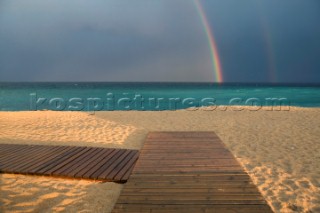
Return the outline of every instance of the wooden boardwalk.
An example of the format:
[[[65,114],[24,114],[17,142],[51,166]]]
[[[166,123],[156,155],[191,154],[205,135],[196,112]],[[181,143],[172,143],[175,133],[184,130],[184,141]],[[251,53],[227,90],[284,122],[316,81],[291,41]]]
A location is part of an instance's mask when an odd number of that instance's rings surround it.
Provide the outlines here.
[[[0,173],[13,173],[22,174],[43,175],[65,177],[90,179],[119,182],[126,182],[133,169],[135,163],[138,158],[139,152],[135,150],[117,149],[112,149],[89,147],[59,146],[26,145],[0,144]]]
[[[210,212],[217,212],[229,213],[241,212],[250,213],[273,212],[250,179],[250,178],[230,152],[226,149],[221,141],[214,132],[153,132],[148,135],[130,179],[126,183],[114,208],[112,213],[133,212],[145,212],[160,213],[181,212],[185,213]]]

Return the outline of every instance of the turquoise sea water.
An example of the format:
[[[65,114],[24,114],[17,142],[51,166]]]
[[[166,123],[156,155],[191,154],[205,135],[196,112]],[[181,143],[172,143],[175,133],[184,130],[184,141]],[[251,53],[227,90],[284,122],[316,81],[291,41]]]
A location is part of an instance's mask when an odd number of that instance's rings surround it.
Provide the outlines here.
[[[193,107],[213,105],[211,106],[228,105],[253,105],[257,106],[276,105],[285,105],[305,107],[320,107],[320,85],[315,85],[247,84],[222,84],[200,83],[0,83],[0,111],[10,111],[47,110],[82,111],[117,110],[172,110]]]

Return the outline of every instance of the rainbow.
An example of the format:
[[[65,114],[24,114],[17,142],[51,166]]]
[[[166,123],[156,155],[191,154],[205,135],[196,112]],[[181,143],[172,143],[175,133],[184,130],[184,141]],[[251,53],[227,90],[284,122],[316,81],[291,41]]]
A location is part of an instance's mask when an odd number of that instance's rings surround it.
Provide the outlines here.
[[[207,37],[209,43],[212,65],[215,77],[215,80],[220,83],[223,82],[223,75],[222,68],[219,55],[218,52],[218,50],[213,33],[210,27],[210,25],[205,13],[205,12],[201,4],[200,0],[193,0],[193,3],[194,1],[198,13],[201,19],[201,21],[204,27],[204,31]]]
[[[260,1],[255,1],[257,6],[258,11],[260,15],[259,16],[261,29],[262,31],[262,35],[264,39],[266,48],[266,52],[268,61],[269,71],[269,77],[271,82],[277,82],[278,76],[277,77],[276,57],[273,45],[273,38],[270,29],[270,25],[267,18],[265,12],[264,14],[264,10],[262,10],[263,6]]]

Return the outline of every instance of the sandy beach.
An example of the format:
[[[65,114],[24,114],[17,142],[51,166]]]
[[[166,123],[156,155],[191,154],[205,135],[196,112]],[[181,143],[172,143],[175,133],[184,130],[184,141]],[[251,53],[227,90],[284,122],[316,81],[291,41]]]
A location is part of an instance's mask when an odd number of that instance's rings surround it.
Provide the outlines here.
[[[23,112],[0,112],[0,143],[55,145],[68,145],[140,149],[146,136],[149,131],[214,131],[221,139],[244,167],[275,212],[320,212],[320,108],[299,108],[291,107],[289,111],[270,111],[263,109],[256,111],[252,111],[247,108],[241,111],[228,110],[224,111],[217,109],[213,111],[195,110],[162,111],[158,112],[142,111],[131,111],[121,112],[117,111],[89,113],[83,112],[55,112],[51,111]],[[0,174],[0,212],[111,212],[123,186],[121,184],[47,177],[6,174]]]

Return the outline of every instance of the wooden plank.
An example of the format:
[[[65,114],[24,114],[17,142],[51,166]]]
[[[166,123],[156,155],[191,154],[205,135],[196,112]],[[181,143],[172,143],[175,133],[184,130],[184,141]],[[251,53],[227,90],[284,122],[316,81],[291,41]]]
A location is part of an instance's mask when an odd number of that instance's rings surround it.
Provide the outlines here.
[[[126,182],[130,175],[139,154],[139,152],[135,150],[111,149],[88,147],[55,146],[32,145],[0,144],[0,172],[23,174],[48,175],[60,176],[61,177],[91,178],[92,173],[97,171],[102,174],[111,174],[111,176],[98,178],[104,181]],[[125,155],[120,154],[125,152]]]
[[[147,168],[143,167],[137,167],[135,168],[140,169],[135,172],[138,173],[143,173],[168,172],[173,172],[175,171],[179,173],[196,172],[236,172],[234,171],[242,172],[242,171],[241,167],[221,167],[223,168],[215,167],[208,168],[198,167],[193,167],[195,168],[190,167],[182,168],[178,167],[164,168],[155,168],[151,167]]]
[[[205,182],[205,181],[197,183],[180,181],[181,182],[137,182],[133,183],[131,182],[126,185],[127,188],[160,188],[158,189],[165,188],[171,188],[169,187],[176,188],[185,188],[189,187],[198,188],[206,188],[204,187],[211,188],[220,188],[225,187],[223,188],[230,187],[228,188],[241,187],[252,187],[255,185],[251,182],[247,182],[243,181],[233,182],[230,181],[226,182]]]
[[[146,212],[150,213],[150,209],[152,209],[152,213],[156,212],[157,213],[175,213],[179,212],[188,213],[214,213],[218,212],[231,213],[261,213],[270,212],[269,206],[265,205],[182,205],[150,205],[130,204],[120,205],[122,204],[114,206],[116,207],[113,210],[114,213],[131,212]]]
[[[208,141],[216,142],[220,142],[220,140],[215,138],[172,138],[166,137],[168,138],[152,138],[147,140],[146,142],[171,142],[175,143],[176,142],[190,142],[194,141],[194,143],[199,144],[201,144],[201,142],[210,142]]]
[[[247,174],[234,157],[226,148],[219,138],[212,132],[153,132],[148,134],[139,158],[133,170],[132,175],[126,184],[113,210],[114,213],[123,212],[214,212],[259,212],[273,212]]]
[[[221,186],[216,188],[210,187],[211,188],[205,187],[201,188],[191,187],[193,188],[188,187],[182,188],[170,188],[172,187],[165,188],[161,188],[161,190],[158,189],[160,188],[139,188],[133,187],[135,188],[129,188],[125,187],[122,191],[123,194],[135,194],[133,193],[140,194],[138,193],[147,194],[147,193],[154,194],[159,194],[174,193],[178,195],[181,193],[193,193],[198,194],[196,193],[207,194],[214,193],[219,194],[223,194],[221,193],[228,194],[256,194],[260,195],[261,194],[257,191],[255,186],[241,187],[243,188],[237,187],[225,187]]]
[[[200,174],[192,173],[184,173],[174,174],[170,173],[158,174],[146,174],[138,173],[140,174],[134,173],[136,174],[131,175],[131,179],[142,179],[147,181],[160,180],[181,180],[179,179],[186,180],[210,180],[214,181],[223,180],[250,180],[250,177],[245,173],[198,173]]]
[[[156,199],[145,197],[145,199],[139,200],[139,198],[134,196],[128,197],[123,197],[123,199],[121,195],[117,203],[122,204],[151,204],[158,205],[167,204],[165,205],[171,204],[175,204],[186,205],[184,204],[193,205],[206,205],[223,204],[236,205],[247,204],[256,205],[261,204],[265,204],[267,203],[263,200],[257,200],[249,199],[249,200],[238,198],[240,199],[230,200],[219,200],[215,199],[216,197],[212,199],[208,198],[209,199],[200,199],[202,198],[196,199],[190,199],[183,197],[180,199],[164,199],[164,197],[154,198]],[[178,198],[180,197],[175,197]]]
[[[170,141],[166,142],[156,141],[147,141],[149,142],[144,145],[145,148],[159,147],[159,143],[161,143],[161,147],[164,148],[168,148],[172,147],[177,148],[182,148],[181,146],[183,145],[183,149],[184,148],[192,147],[191,148],[195,147],[199,148],[198,145],[201,144],[201,147],[211,147],[209,148],[216,146],[223,146],[220,141],[206,141],[196,142],[191,140],[189,141]]]
[[[190,155],[189,153],[183,154],[176,153],[176,156],[172,155],[174,154],[169,154],[163,153],[163,155],[161,154],[156,155],[155,153],[154,155],[148,154],[141,154],[139,158],[150,160],[152,161],[153,160],[172,159],[178,159],[176,158],[182,159],[186,158],[191,159],[213,159],[234,159],[234,157],[229,154],[222,153],[218,154],[211,153],[207,154],[203,153],[201,156],[201,153],[196,153],[191,156]]]
[[[159,178],[157,177],[153,178],[135,177],[134,176],[130,178],[133,180],[142,180],[145,182],[171,182],[176,181],[195,182],[200,182],[204,181],[209,182],[222,182],[220,181],[228,182],[249,181],[251,180],[246,176],[232,177],[234,176],[216,177],[207,177],[203,178],[187,177],[183,176],[179,177],[173,177]]]
[[[140,196],[138,195],[151,196],[155,195],[162,196],[166,196],[170,195],[179,197],[188,194],[194,196],[200,196],[204,199],[213,195],[251,195],[262,196],[256,189],[254,185],[244,187],[234,186],[220,187],[216,186],[212,187],[209,186],[197,187],[191,185],[189,188],[180,186],[181,187],[175,187],[171,188],[167,187],[161,187],[141,188],[137,189],[137,187],[127,188],[122,191],[123,195]],[[210,188],[210,190],[207,189]]]
[[[177,174],[176,172],[166,173],[161,174],[157,173],[153,174],[154,173],[144,174],[132,174],[133,177],[137,176],[150,177],[155,177],[153,176],[160,177],[177,176],[182,176],[203,177],[220,176],[230,176],[230,175],[234,176],[239,175],[243,176],[248,174],[244,171],[241,172],[239,174],[239,172],[221,173],[197,173],[199,172],[191,173],[193,172],[181,174],[179,173]]]
[[[161,165],[161,164],[170,165],[174,165],[193,164],[199,164],[218,165],[239,165],[238,163],[233,160],[235,159],[196,159],[198,160],[188,158],[184,159],[186,158],[181,159],[180,158],[176,159],[165,159],[157,161],[156,162],[152,159],[146,159],[145,161],[141,161],[136,165],[152,165],[156,164]]]
[[[164,132],[158,131],[160,132],[150,132],[147,137],[147,139],[152,138],[159,138],[174,137],[179,138],[183,137],[192,138],[198,138],[207,137],[218,138],[216,134],[214,132],[208,131],[196,131],[198,132],[190,131],[191,132],[183,131],[168,132]]]

